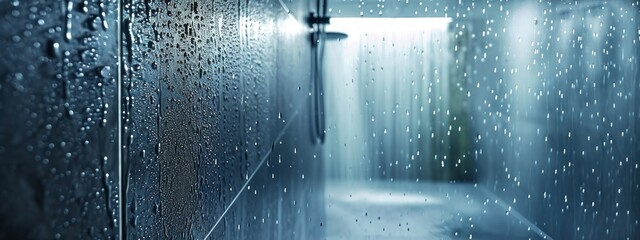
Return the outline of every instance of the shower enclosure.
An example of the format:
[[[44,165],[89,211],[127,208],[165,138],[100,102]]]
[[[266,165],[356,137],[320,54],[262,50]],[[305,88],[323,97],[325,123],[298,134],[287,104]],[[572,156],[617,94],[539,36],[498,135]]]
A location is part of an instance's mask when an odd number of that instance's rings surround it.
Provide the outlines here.
[[[582,2],[578,3],[521,1],[508,3],[492,2],[474,2],[449,5],[432,1],[382,2],[369,5],[365,2],[335,1],[332,13],[339,18],[330,25],[350,35],[348,39],[328,45],[325,66],[328,129],[324,151],[327,186],[327,216],[329,224],[335,219],[337,226],[328,225],[327,236],[338,239],[347,236],[358,238],[510,239],[637,239],[640,235],[634,228],[638,225],[639,176],[637,159],[638,89],[638,2]]]
[[[268,0],[222,1],[86,0],[36,1],[0,0],[0,213],[0,239],[640,239],[640,127],[640,62],[640,2],[632,0],[592,1],[532,0],[509,1],[367,0]]]

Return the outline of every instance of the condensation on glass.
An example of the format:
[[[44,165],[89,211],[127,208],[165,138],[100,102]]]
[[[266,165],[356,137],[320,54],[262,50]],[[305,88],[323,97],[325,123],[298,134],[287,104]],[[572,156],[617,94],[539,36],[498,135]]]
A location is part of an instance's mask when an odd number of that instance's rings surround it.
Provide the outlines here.
[[[0,117],[0,198],[3,202],[0,208],[0,239],[114,239],[119,231],[119,191],[117,113],[117,13],[117,1],[59,1],[55,2],[17,1],[0,1]]]
[[[358,196],[360,205],[367,202],[390,204],[395,201],[410,203],[418,196],[428,203],[429,195],[442,186],[424,187],[438,180],[453,188],[436,193],[436,200],[444,194],[456,223],[438,225],[438,231],[464,238],[495,236],[495,225],[481,217],[470,217],[468,209],[461,206],[481,202],[482,214],[503,208],[502,214],[526,223],[526,233],[513,232],[511,237],[570,239],[634,239],[638,237],[640,188],[638,137],[640,133],[638,63],[640,37],[637,1],[577,2],[547,1],[460,1],[453,3],[441,1],[330,1],[330,15],[345,18],[335,22],[347,26],[369,23],[365,26],[334,28],[349,35],[327,48],[328,101],[332,104],[327,114],[329,123],[327,136],[331,140],[324,149],[328,179],[338,179],[331,202],[344,205]],[[362,227],[379,219],[363,208],[349,222],[363,222],[361,229],[385,236],[390,231],[409,231],[408,225],[429,222],[406,212],[400,223]],[[441,30],[433,30],[434,23],[405,26],[393,21],[446,18],[452,22]],[[465,182],[471,182],[470,192],[480,192],[477,196],[461,194],[465,200],[458,204],[452,196],[464,191]],[[366,181],[345,188],[345,179]],[[388,199],[373,197],[381,194],[389,195]],[[327,210],[329,220],[337,213]]]
[[[310,53],[303,21],[310,8],[309,3],[285,2],[264,0],[239,2],[66,0],[49,3],[12,0],[0,2],[0,32],[2,47],[0,61],[0,125],[1,198],[6,201],[0,209],[0,238],[35,239],[104,239],[127,238],[155,239],[172,238],[184,239],[257,238],[267,235],[274,239],[292,239],[320,234],[323,212],[308,210],[322,208],[321,198],[310,198],[322,187],[317,148],[302,130],[308,128],[309,66],[306,62]]]
[[[0,239],[303,239],[397,238],[512,239],[637,239],[640,235],[639,113],[640,2],[631,0],[593,1],[546,1],[329,0],[327,12],[333,19],[320,43],[310,41],[309,12],[320,12],[316,1],[274,0],[222,1],[61,0],[56,2],[0,0],[0,200]],[[318,130],[327,135],[322,145],[317,139]],[[325,119],[327,128],[317,129],[320,121]],[[318,99],[324,99],[324,108],[318,108]]]

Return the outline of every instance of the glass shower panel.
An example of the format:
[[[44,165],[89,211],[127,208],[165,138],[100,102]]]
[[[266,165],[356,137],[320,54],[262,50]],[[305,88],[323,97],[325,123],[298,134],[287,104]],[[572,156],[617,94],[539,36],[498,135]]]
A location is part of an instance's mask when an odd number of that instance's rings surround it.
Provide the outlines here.
[[[452,4],[441,1],[331,1],[330,14],[336,17],[328,29],[327,39],[340,38],[327,44],[324,70],[327,99],[327,142],[324,152],[327,181],[328,238],[439,236],[459,238],[634,239],[639,236],[640,208],[634,203],[640,201],[640,175],[638,171],[637,124],[640,120],[638,102],[638,64],[640,33],[638,29],[639,1],[578,2],[548,1],[497,2],[493,1],[462,1]],[[413,20],[445,17],[452,22],[437,35],[433,23],[404,26],[395,21],[409,18]],[[419,209],[436,217],[448,216],[459,221],[425,227],[433,220],[413,215]],[[514,226],[502,233],[493,232],[491,225]],[[437,214],[427,206],[430,201],[439,209],[452,209]],[[370,27],[339,28],[340,24],[353,25],[367,23]],[[474,202],[480,202],[481,215],[472,212]],[[420,231],[408,226],[422,222]],[[442,198],[447,204],[437,205]],[[361,229],[356,234],[350,228]],[[430,28],[428,35],[423,28]]]
[[[270,100],[270,85],[275,77],[276,44],[275,11],[281,8],[278,4],[267,1],[234,3],[216,2],[167,2],[134,1],[125,3],[123,40],[124,56],[124,108],[125,162],[127,177],[126,211],[128,226],[127,237],[170,238],[192,238],[203,239],[227,209],[232,207],[234,198],[271,147],[272,111]]]
[[[118,79],[117,58],[117,27],[118,6],[116,1],[0,1],[0,200],[0,239],[113,239],[118,237],[119,225],[119,194],[117,110],[118,102],[117,93]]]
[[[357,0],[329,0],[330,26],[309,26],[309,12],[320,13],[323,1],[269,0],[228,1],[66,0],[53,2],[0,0],[0,200],[0,239],[445,239],[640,239],[640,149],[638,145],[640,114],[639,80],[640,0],[586,1],[523,0],[519,1]],[[311,33],[325,28],[326,34]]]
[[[505,12],[501,17],[489,17],[489,24],[476,27],[474,46],[478,55],[473,63],[475,88],[471,91],[473,102],[479,103],[472,114],[477,135],[475,142],[479,170],[484,176],[481,181],[531,221],[555,238],[564,239],[633,239],[638,237],[639,208],[635,203],[639,200],[638,150],[637,146],[638,102],[638,4],[624,1],[605,2],[583,2],[571,4],[526,2],[501,6],[487,6],[487,12]]]
[[[124,5],[122,46],[124,50],[123,111],[125,144],[124,163],[127,179],[126,210],[127,236],[131,238],[182,238],[209,239],[266,236],[268,227],[273,225],[285,227],[292,223],[285,219],[303,211],[320,216],[314,212],[294,210],[286,194],[272,188],[285,184],[301,183],[287,188],[291,192],[302,192],[291,201],[306,207],[318,205],[305,200],[302,188],[311,189],[298,175],[305,175],[308,182],[316,176],[305,164],[312,161],[312,143],[307,131],[298,130],[290,134],[287,126],[307,126],[307,106],[309,95],[309,44],[306,30],[287,6],[277,1],[217,2],[184,2],[128,1]],[[294,148],[303,151],[286,165],[277,164],[278,180],[270,179],[273,165],[269,166],[284,134],[300,139]],[[298,3],[289,5],[291,11],[305,9],[308,5]],[[271,201],[282,203],[276,211]],[[297,162],[299,158],[308,160],[303,164]],[[283,236],[291,233],[285,228]]]

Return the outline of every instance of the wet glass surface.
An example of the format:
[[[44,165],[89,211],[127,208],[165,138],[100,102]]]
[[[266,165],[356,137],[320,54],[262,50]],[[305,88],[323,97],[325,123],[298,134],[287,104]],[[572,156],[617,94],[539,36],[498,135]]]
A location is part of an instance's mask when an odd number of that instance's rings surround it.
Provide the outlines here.
[[[311,33],[324,27],[309,25],[309,12],[322,13],[323,1],[269,0],[227,1],[80,0],[42,1],[0,0],[0,200],[0,239],[501,239],[636,239],[640,237],[640,183],[639,164],[640,109],[638,1],[425,1],[328,0],[327,15],[333,17],[325,35]]]
[[[0,88],[0,198],[4,202],[0,208],[0,239],[48,239],[93,238],[114,239],[119,229],[118,185],[119,181],[117,145],[117,42],[117,5],[115,1],[87,1],[80,3],[70,1],[44,2],[20,1],[0,1]]]
[[[442,164],[420,170],[426,177],[449,176],[448,182],[460,182],[451,166],[472,166],[470,179],[478,183],[477,188],[487,190],[504,201],[507,208],[525,217],[529,225],[538,227],[553,239],[637,239],[640,208],[635,204],[639,199],[638,149],[635,145],[638,137],[638,60],[638,1],[589,2],[535,1],[506,2],[492,1],[467,1],[451,4],[435,1],[380,2],[358,1],[331,1],[330,15],[347,19],[355,16],[359,22],[371,22],[369,28],[361,27],[339,42],[334,55],[347,58],[346,64],[336,64],[330,69],[341,69],[342,73],[331,73],[337,81],[329,80],[334,108],[327,115],[334,119],[327,136],[336,140],[327,147],[330,166],[344,172],[337,178],[384,179],[389,181],[409,176],[419,164],[431,161]],[[382,31],[393,18],[451,18],[447,38],[455,42],[435,42],[456,57],[448,63],[449,56],[421,50],[428,39],[416,41],[408,37],[399,40],[392,34],[409,29],[420,29],[419,25],[403,28],[397,24]],[[420,162],[411,162],[419,156],[411,144],[396,144],[399,133],[401,141],[424,138],[437,143],[446,143],[441,148],[423,149],[419,155],[428,157]],[[449,88],[463,92],[461,99],[454,92],[436,85],[445,70],[462,78],[459,85],[449,79]],[[429,88],[414,97],[413,90],[400,91],[407,83],[428,83]],[[432,118],[416,117],[411,107],[416,104],[425,109]],[[462,158],[447,157],[448,148],[456,148]],[[415,130],[412,121],[428,126],[426,131]],[[422,63],[412,71],[401,70],[414,62]],[[436,127],[445,123],[446,134],[440,135]],[[445,111],[451,123],[437,118]],[[442,64],[449,64],[434,69],[429,63]],[[453,124],[456,120],[468,121],[457,126]],[[393,177],[399,170],[405,174]],[[353,119],[364,123],[353,124]],[[453,137],[462,141],[449,141]]]
[[[308,66],[303,65],[308,49],[302,26],[276,1],[260,1],[235,3],[215,2],[211,3],[161,2],[146,3],[135,1],[125,11],[124,21],[129,29],[123,39],[125,62],[124,94],[131,96],[131,101],[122,103],[126,111],[124,131],[126,135],[137,139],[126,145],[125,163],[128,168],[127,216],[129,237],[214,239],[256,237],[276,222],[287,222],[296,211],[278,186],[286,187],[290,172],[307,172],[306,165],[290,163],[288,168],[270,168],[271,174],[285,175],[277,180],[266,178],[267,166],[283,141],[291,141],[281,137],[290,122],[306,124],[299,119],[305,114],[304,105],[308,98]],[[302,132],[292,136],[302,139],[295,147],[303,152],[294,159],[312,157],[311,140]],[[290,192],[302,191],[304,185],[287,187]],[[307,173],[308,179],[314,179],[314,173]],[[259,221],[247,216],[262,216]],[[276,239],[286,235],[281,234],[272,235]]]

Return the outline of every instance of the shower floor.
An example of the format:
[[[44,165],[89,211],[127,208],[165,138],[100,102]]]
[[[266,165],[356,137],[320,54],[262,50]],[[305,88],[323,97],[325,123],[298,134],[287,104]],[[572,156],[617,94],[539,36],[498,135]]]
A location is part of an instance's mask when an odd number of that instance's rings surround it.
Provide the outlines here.
[[[521,221],[517,214],[506,210],[506,206],[479,187],[469,184],[425,183],[407,182],[354,182],[336,181],[327,184],[326,195],[327,239],[469,239],[545,239],[539,234],[525,221]]]

